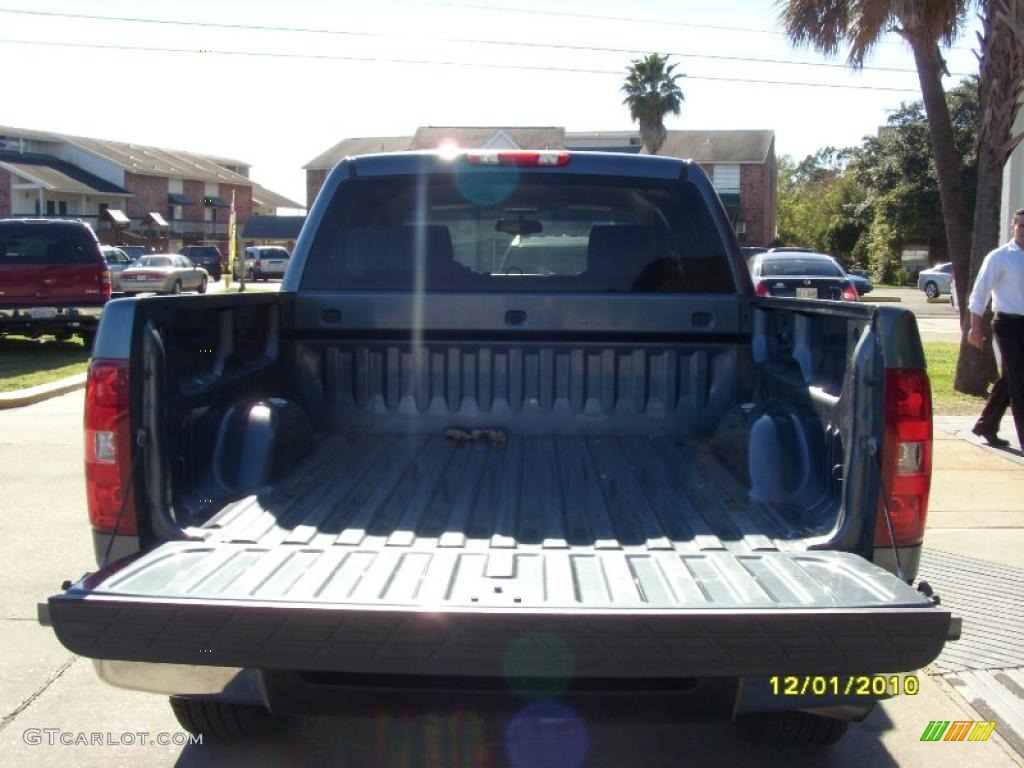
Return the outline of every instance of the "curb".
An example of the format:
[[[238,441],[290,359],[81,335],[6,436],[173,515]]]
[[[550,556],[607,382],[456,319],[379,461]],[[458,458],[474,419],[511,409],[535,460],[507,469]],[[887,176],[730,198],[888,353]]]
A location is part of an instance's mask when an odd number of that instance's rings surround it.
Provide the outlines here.
[[[0,410],[14,408],[33,404],[80,389],[85,387],[87,373],[81,373],[53,382],[11,392],[0,393]]]
[[[875,296],[877,297],[866,298],[862,298],[859,300],[863,303],[901,303],[902,299],[898,296]]]

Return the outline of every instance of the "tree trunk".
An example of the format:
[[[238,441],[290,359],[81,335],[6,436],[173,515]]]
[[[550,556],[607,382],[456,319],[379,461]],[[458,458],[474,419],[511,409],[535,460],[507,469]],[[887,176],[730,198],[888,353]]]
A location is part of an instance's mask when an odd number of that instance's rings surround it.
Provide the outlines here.
[[[1003,2],[983,2],[983,32],[979,35],[980,47],[979,92],[981,123],[979,130],[977,194],[973,233],[973,240],[968,279],[961,290],[958,274],[958,294],[965,299],[969,295],[985,257],[1000,241],[1000,213],[1004,166],[1017,142],[1012,135],[1024,78],[1024,56],[1021,52],[1020,23],[1022,9],[1020,0],[1014,0],[1012,12]],[[960,303],[963,332],[954,386],[959,391],[971,394],[983,394],[988,383],[998,378],[989,327],[986,322],[986,344],[980,351],[967,343],[966,336],[970,313],[965,300]]]
[[[946,67],[936,44],[910,39],[919,77],[935,163],[947,242],[957,284],[959,300],[963,297],[963,287],[967,286],[971,247],[971,237],[968,220],[966,200],[961,177],[962,160],[956,148],[950,116],[941,79]]]
[[[649,154],[656,155],[663,145],[667,137],[667,132],[662,122],[640,118],[640,132],[642,144]]]

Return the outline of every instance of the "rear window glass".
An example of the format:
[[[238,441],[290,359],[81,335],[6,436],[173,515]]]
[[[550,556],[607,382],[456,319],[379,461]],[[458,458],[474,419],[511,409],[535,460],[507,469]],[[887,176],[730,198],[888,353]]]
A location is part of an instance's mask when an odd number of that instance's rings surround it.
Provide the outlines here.
[[[301,284],[304,289],[406,290],[487,292],[536,291],[733,293],[735,288],[725,249],[699,191],[689,183],[675,181],[529,174],[514,168],[472,169],[451,174],[360,179],[343,184],[333,199],[313,244]]]
[[[843,272],[835,263],[822,259],[807,259],[794,258],[790,259],[772,259],[764,261],[762,267],[762,275],[770,277],[797,276],[844,277]]]
[[[172,261],[170,257],[147,256],[140,259],[136,262],[135,266],[148,267],[168,267],[172,266]]]
[[[89,231],[83,227],[46,224],[37,225],[18,222],[0,222],[0,263],[11,264],[85,264],[100,262],[101,256],[98,243]]]

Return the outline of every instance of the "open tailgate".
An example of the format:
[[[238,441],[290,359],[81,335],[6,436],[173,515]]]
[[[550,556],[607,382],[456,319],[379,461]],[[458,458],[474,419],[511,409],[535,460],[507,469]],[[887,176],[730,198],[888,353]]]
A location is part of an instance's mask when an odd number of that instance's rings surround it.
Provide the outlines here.
[[[431,548],[268,546],[239,543],[173,542],[95,573],[48,601],[51,622],[61,642],[74,653],[93,658],[276,669],[373,673],[489,676],[505,674],[510,650],[529,641],[532,674],[565,673],[567,658],[576,677],[669,677],[896,672],[920,669],[939,655],[949,631],[950,614],[886,571],[854,555],[840,552],[617,551],[520,547],[509,551]]]

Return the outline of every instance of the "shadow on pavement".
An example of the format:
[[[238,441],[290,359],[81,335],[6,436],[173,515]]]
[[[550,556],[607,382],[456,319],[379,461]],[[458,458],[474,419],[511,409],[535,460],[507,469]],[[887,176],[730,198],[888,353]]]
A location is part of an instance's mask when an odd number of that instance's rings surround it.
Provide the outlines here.
[[[573,718],[487,725],[471,718],[346,718],[304,717],[284,718],[281,730],[261,741],[231,745],[209,744],[185,748],[176,764],[180,768],[218,765],[275,766],[329,765],[344,768],[499,768],[663,768],[685,766],[839,766],[885,768],[898,765],[880,739],[894,725],[881,708],[877,708],[867,720],[853,726],[838,744],[818,751],[799,750],[771,751],[746,742],[731,723],[681,723],[677,725],[608,725],[592,728]]]

